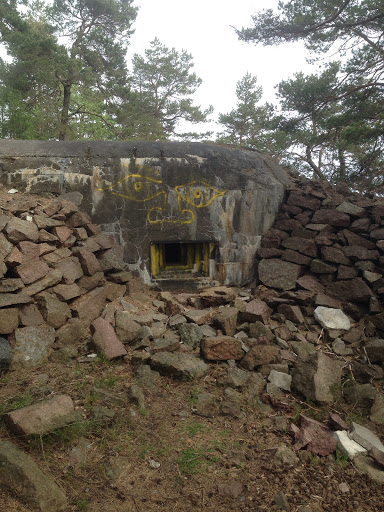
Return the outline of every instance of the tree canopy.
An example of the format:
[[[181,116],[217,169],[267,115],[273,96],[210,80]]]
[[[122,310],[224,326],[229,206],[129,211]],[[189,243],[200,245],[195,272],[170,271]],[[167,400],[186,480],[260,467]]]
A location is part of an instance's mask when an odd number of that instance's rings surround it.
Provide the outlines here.
[[[81,116],[103,117],[102,107],[110,100],[116,83],[126,83],[125,55],[138,9],[132,6],[133,0],[54,0],[51,5],[38,1],[28,1],[6,0],[4,8],[0,12],[1,18],[0,27],[1,39],[12,59],[10,64],[3,63],[2,97],[9,110],[9,135],[21,138],[31,138],[31,128],[34,124],[36,128],[35,138],[58,138],[62,140],[77,137],[78,122]],[[14,114],[21,111],[26,124],[21,126]],[[24,4],[24,9],[20,9],[20,4]]]
[[[130,90],[127,101],[123,107],[118,109],[117,115],[122,125],[123,131],[132,138],[165,139],[175,135],[185,137],[189,134],[178,132],[180,121],[195,123],[205,122],[208,115],[213,111],[211,107],[205,110],[193,104],[192,95],[196,92],[202,81],[193,71],[194,64],[192,55],[184,50],[180,52],[173,48],[168,48],[156,37],[151,43],[144,56],[135,53],[132,60],[132,70],[129,82]],[[128,118],[130,122],[123,121]]]
[[[292,79],[281,82],[278,87],[282,110],[279,128],[289,135],[285,143],[291,142],[290,148],[302,145],[301,160],[319,176],[325,176],[334,180],[349,179],[355,186],[359,181],[362,186],[384,187],[382,172],[384,147],[384,36],[384,0],[297,0],[279,3],[278,14],[269,8],[252,16],[253,26],[236,31],[241,40],[256,44],[271,45],[301,40],[310,51],[313,60],[320,54],[324,70],[317,75],[305,76],[299,73]],[[324,55],[328,56],[328,64],[324,66]],[[316,164],[313,156],[316,152]]]
[[[269,146],[268,131],[273,113],[273,106],[269,104],[259,105],[262,95],[262,87],[257,84],[257,78],[248,73],[236,83],[236,91],[237,103],[236,108],[225,114],[219,114],[219,123],[223,125],[225,129],[224,133],[219,134],[219,141],[232,144],[237,144],[257,149],[264,152]]]
[[[5,46],[12,61],[6,63],[0,59],[0,114],[2,118],[1,136],[14,138],[67,139],[92,138],[101,139],[138,138],[155,140],[177,135],[185,137],[194,134],[179,133],[181,121],[192,123],[204,122],[212,108],[204,110],[193,104],[192,96],[200,85],[202,80],[193,72],[193,57],[186,51],[166,48],[156,37],[142,56],[137,54],[133,56],[131,69],[126,65],[127,50],[137,12],[132,0],[53,0],[52,4],[40,0],[5,0],[0,6],[0,40]]]

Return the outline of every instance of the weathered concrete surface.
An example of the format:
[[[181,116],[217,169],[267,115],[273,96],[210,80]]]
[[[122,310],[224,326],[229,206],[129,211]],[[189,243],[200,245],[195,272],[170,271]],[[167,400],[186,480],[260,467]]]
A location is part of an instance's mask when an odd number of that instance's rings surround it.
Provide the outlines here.
[[[16,141],[6,140],[0,142],[0,181],[7,186],[32,192],[50,191],[58,193],[78,191],[84,196],[80,208],[91,214],[93,221],[100,224],[103,232],[116,236],[124,250],[124,259],[132,270],[138,270],[147,283],[150,279],[150,242],[183,241],[216,242],[219,248],[216,257],[216,275],[222,284],[239,285],[254,280],[254,262],[261,235],[271,226],[283,200],[288,179],[283,169],[257,152],[198,143],[101,142],[95,141],[77,142]]]

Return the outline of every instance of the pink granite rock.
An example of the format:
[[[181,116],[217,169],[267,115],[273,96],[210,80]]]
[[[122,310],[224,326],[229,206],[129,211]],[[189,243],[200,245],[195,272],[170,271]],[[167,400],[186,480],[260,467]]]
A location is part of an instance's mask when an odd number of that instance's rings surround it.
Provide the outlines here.
[[[111,324],[106,320],[102,318],[98,318],[92,323],[93,335],[93,341],[100,352],[109,360],[121,357],[127,354],[123,344],[119,340]]]
[[[58,395],[48,400],[7,413],[4,417],[6,423],[9,428],[18,434],[27,436],[34,435],[39,435],[47,433],[73,422],[75,413],[73,401],[69,396],[63,395]]]

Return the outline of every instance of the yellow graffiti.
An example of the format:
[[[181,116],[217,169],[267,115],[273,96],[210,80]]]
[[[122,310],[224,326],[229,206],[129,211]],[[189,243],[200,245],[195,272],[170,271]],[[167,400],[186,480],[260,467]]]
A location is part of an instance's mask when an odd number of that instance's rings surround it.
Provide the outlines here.
[[[198,208],[206,207],[211,204],[213,200],[225,194],[225,191],[220,191],[215,188],[211,186],[204,180],[197,180],[185,185],[176,186],[175,189],[178,195],[184,200],[190,204]]]
[[[146,202],[162,194],[168,195],[162,186],[162,181],[136,174],[129,174],[119,181],[104,189],[100,188],[96,190],[110,190],[113,195],[115,195],[139,202]],[[121,184],[123,184],[123,191],[113,190]]]
[[[195,213],[190,209],[183,208],[182,201],[184,201],[196,208],[206,207],[211,204],[214,199],[224,195],[227,191],[220,191],[208,184],[206,180],[202,179],[193,181],[188,184],[176,186],[174,189],[177,194],[179,216],[176,218],[172,217],[166,218],[165,216],[167,212],[166,206],[168,195],[162,180],[152,178],[138,174],[128,174],[122,179],[106,188],[97,188],[96,191],[104,191],[108,190],[114,195],[138,202],[146,202],[162,196],[163,206],[156,206],[151,208],[147,214],[147,221],[152,224],[161,224],[165,223],[174,224],[191,224],[195,219]]]
[[[181,217],[173,218],[167,218],[163,215],[166,213],[166,208],[156,207],[151,208],[148,213],[147,218],[148,222],[152,224],[162,224],[166,223],[173,224],[189,224],[193,222],[195,218],[195,213],[191,210],[185,209],[181,209],[179,204],[179,212],[180,216],[185,216],[186,218]],[[155,214],[159,212],[162,216],[158,218]],[[152,215],[154,212],[154,216]]]

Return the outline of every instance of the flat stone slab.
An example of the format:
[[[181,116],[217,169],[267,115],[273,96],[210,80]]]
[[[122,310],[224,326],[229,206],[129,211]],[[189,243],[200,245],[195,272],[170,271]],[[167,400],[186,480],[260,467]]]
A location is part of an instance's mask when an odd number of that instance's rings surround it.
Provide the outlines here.
[[[18,308],[9,308],[5,309],[0,309],[0,334],[11,334],[18,326],[19,321],[18,314]]]
[[[38,229],[36,225],[29,221],[23,220],[16,217],[12,217],[6,225],[5,230],[7,237],[10,242],[17,243],[26,240],[34,242],[38,241]]]
[[[349,318],[339,309],[330,308],[322,306],[318,306],[314,311],[314,315],[315,319],[319,322],[322,327],[326,329],[345,330],[349,330],[351,326]]]
[[[16,272],[25,285],[27,285],[45,277],[48,273],[50,269],[47,264],[43,261],[36,260],[38,261],[31,261],[33,262],[24,263],[16,267]]]
[[[372,449],[374,446],[378,450],[384,453],[384,447],[379,438],[372,432],[368,429],[352,421],[352,430],[350,433],[350,437],[355,441],[368,450]]]
[[[125,311],[117,311],[115,319],[116,323],[116,333],[120,341],[124,343],[130,343],[134,341],[139,337],[141,330],[141,326],[137,322],[133,320],[132,316],[129,312]]]
[[[337,440],[337,446],[341,453],[348,457],[349,460],[353,460],[357,456],[366,453],[367,451],[366,449],[349,437],[348,433],[344,430],[336,431],[334,434]]]
[[[292,374],[292,379],[293,388],[311,400],[321,403],[333,403],[334,399],[333,392],[333,388],[337,389],[341,389],[341,366],[340,362],[320,352],[316,352],[311,354],[304,360],[297,359],[294,370]],[[303,341],[295,344],[298,345],[303,344]]]
[[[193,323],[182,323],[178,325],[178,329],[180,336],[181,342],[189,346],[194,349],[198,347],[203,337],[203,333],[201,329],[197,324]],[[181,316],[182,319],[186,320],[184,316]]]
[[[46,276],[39,280],[27,286],[23,289],[27,295],[32,296],[44,290],[49,287],[53,286],[57,284],[61,281],[62,277],[62,272],[58,269],[53,269],[48,272]]]
[[[22,451],[9,441],[0,440],[0,487],[7,490],[18,499],[27,504],[32,510],[42,512],[57,512],[69,509],[68,508],[66,496],[50,476],[42,472],[31,457]]]
[[[5,422],[10,429],[16,433],[25,436],[46,434],[58,428],[65,426],[76,419],[73,401],[69,396],[63,395],[58,395],[51,399],[22,408],[11,412],[4,415]]]
[[[77,299],[71,304],[71,308],[74,316],[79,318],[84,322],[89,324],[99,317],[101,313],[105,306],[106,298],[106,292],[104,287],[98,287]]]
[[[202,376],[209,370],[209,366],[200,359],[190,354],[178,353],[160,352],[152,356],[150,363],[151,368],[157,371],[162,375],[166,375],[183,380],[191,380]]]
[[[0,308],[1,308],[13,305],[24,304],[30,303],[32,301],[31,298],[27,294],[23,292],[18,292],[20,293],[4,293],[0,294]]]

